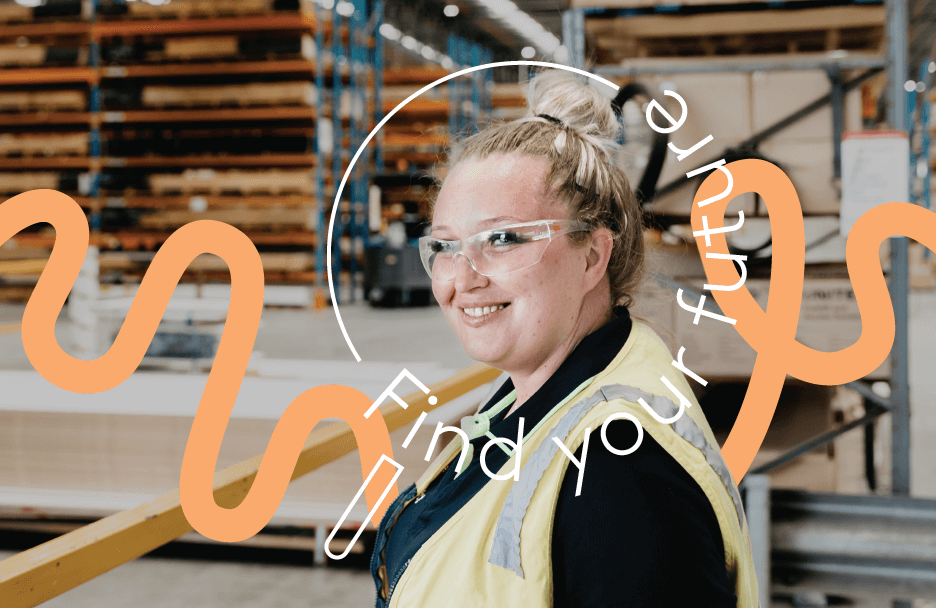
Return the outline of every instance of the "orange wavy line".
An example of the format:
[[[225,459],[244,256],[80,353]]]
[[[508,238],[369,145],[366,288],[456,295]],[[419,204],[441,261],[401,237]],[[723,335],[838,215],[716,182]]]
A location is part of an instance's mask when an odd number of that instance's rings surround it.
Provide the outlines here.
[[[727,177],[717,170],[706,178],[695,197],[692,212],[692,224],[695,231],[703,231],[702,218],[708,214],[710,228],[722,228],[725,209],[732,198],[748,192],[756,192],[764,199],[770,216],[773,249],[770,287],[766,312],[762,310],[745,286],[733,291],[714,291],[713,295],[724,313],[737,320],[735,328],[758,355],[741,411],[723,448],[723,455],[735,478],[740,480],[748,469],[762,442],[774,413],[786,374],[814,384],[839,385],[861,378],[875,370],[888,356],[895,336],[895,319],[879,256],[880,244],[893,236],[906,236],[936,250],[936,213],[902,201],[882,204],[863,214],[852,228],[846,246],[847,266],[862,320],[862,332],[855,344],[836,352],[817,351],[798,342],[795,337],[800,310],[805,264],[804,222],[800,203],[792,183],[780,169],[763,160],[741,160],[726,165],[733,178],[733,188],[728,196],[701,209],[695,204],[720,193],[727,187]],[[731,261],[702,257],[709,284],[732,285],[741,280]],[[712,234],[710,252],[726,254],[728,250],[724,234]],[[700,251],[707,252],[703,236],[697,238]]]
[[[98,393],[119,385],[137,368],[150,343],[183,272],[195,257],[208,252],[224,259],[231,273],[231,300],[218,351],[194,419],[185,450],[180,479],[181,506],[188,521],[199,533],[215,540],[233,542],[252,537],[270,520],[282,499],[307,436],[319,421],[332,417],[345,419],[351,426],[360,450],[363,482],[382,454],[393,455],[388,429],[380,412],[366,419],[362,416],[372,403],[362,392],[338,384],[312,388],[293,400],[276,425],[252,487],[239,505],[231,510],[217,506],[213,493],[213,478],[224,433],[254,345],[263,307],[263,270],[260,256],[248,237],[234,227],[220,222],[203,220],[190,223],[174,232],[155,255],[112,347],[98,359],[86,361],[73,358],[60,348],[54,334],[55,322],[82,265],[89,243],[89,226],[80,205],[66,195],[53,190],[35,190],[15,196],[0,205],[0,246],[25,227],[45,222],[54,226],[56,237],[50,258],[25,309],[22,325],[23,346],[31,363],[42,376],[60,388],[76,393]],[[392,477],[392,472],[380,469],[366,490],[367,503],[371,509]],[[397,492],[395,485],[374,518],[378,522]]]

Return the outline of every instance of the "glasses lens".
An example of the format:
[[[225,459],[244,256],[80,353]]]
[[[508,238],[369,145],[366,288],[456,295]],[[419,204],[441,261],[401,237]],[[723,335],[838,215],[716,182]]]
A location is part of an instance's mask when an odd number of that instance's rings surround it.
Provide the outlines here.
[[[514,226],[490,230],[477,234],[462,242],[462,246],[455,242],[423,237],[419,240],[421,258],[428,273],[435,281],[449,281],[455,276],[455,257],[462,252],[478,273],[487,276],[496,276],[506,274],[527,268],[538,263],[552,240],[550,235],[563,229],[563,224],[552,222],[525,226]]]
[[[419,241],[420,256],[426,270],[433,280],[444,281],[451,279],[453,275],[455,248],[455,244],[430,237],[422,237]]]
[[[533,265],[539,262],[550,241],[548,234],[549,227],[544,225],[539,226],[515,227],[488,231],[479,235],[479,239],[473,242],[470,254],[479,272],[487,276],[494,276],[510,273]]]

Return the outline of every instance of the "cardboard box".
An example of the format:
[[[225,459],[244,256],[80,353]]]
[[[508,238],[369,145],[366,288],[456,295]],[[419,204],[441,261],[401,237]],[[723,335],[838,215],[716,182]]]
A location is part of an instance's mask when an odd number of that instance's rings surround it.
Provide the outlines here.
[[[688,367],[708,380],[750,377],[757,354],[729,324],[705,317],[701,318],[698,325],[693,323],[694,314],[679,308],[674,294],[672,301],[675,333],[680,345],[687,347],[684,359]],[[861,320],[851,283],[846,279],[807,279],[804,284],[802,304],[796,337],[803,344],[817,350],[832,352],[848,347],[859,338],[861,331]],[[760,307],[766,308],[770,281],[763,279],[747,279],[745,285]],[[885,361],[880,367],[870,374],[868,378],[887,378],[889,374],[889,362]],[[676,280],[701,292],[705,279],[690,278]],[[711,293],[705,290],[707,310],[715,310]],[[685,293],[684,300],[695,307],[698,299]]]
[[[751,75],[752,115],[752,126],[755,133],[763,130],[783,119],[831,91],[831,83],[824,71],[818,70],[796,71],[756,72]],[[768,141],[773,142],[807,138],[832,140],[832,108],[827,105],[780,132]],[[856,88],[845,96],[843,110],[844,130],[858,130],[862,129],[860,88]]]
[[[759,147],[765,157],[784,170],[794,185],[804,214],[822,215],[839,214],[841,198],[839,190],[833,182],[834,169],[833,165],[834,149],[831,139],[802,139],[796,140],[781,139],[769,140]]]
[[[688,116],[682,126],[670,135],[670,141],[681,149],[688,149],[710,134],[715,139],[691,157],[696,163],[714,153],[711,149],[723,142],[744,139],[752,135],[753,120],[750,101],[750,74],[728,73],[684,74],[640,77],[639,81],[655,92],[661,92],[653,97],[665,107],[672,117],[678,120],[682,115],[680,107],[675,98],[662,94],[664,88],[673,91],[681,96],[686,103]],[[655,120],[659,126],[670,126],[664,119],[654,113]]]

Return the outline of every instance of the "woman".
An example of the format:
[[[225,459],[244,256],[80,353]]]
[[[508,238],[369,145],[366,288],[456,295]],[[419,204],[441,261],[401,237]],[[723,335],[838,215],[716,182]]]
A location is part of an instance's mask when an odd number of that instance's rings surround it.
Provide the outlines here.
[[[490,127],[464,141],[451,157],[450,170],[436,200],[431,235],[420,240],[421,254],[444,314],[470,356],[507,372],[510,377],[463,427],[470,444],[457,436],[425,474],[390,506],[380,526],[371,566],[378,589],[377,606],[755,606],[756,587],[740,499],[697,402],[680,415],[662,375],[691,400],[692,391],[655,333],[628,315],[643,257],[640,211],[623,174],[611,160],[619,125],[607,99],[565,72],[547,72],[530,81],[530,118]],[[638,400],[645,402],[673,424],[659,423]],[[494,438],[517,440],[518,448],[504,442],[484,448]]]

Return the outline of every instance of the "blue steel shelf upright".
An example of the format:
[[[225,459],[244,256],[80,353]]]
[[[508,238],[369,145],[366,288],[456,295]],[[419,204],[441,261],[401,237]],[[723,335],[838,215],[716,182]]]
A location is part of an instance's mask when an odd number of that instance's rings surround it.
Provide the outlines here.
[[[96,76],[89,89],[89,107],[91,118],[89,138],[90,150],[90,161],[88,177],[88,195],[92,201],[91,210],[89,216],[89,225],[92,231],[101,229],[102,223],[100,198],[101,176],[101,168],[103,149],[101,131],[101,102],[100,79]],[[97,71],[100,76],[101,61],[100,42],[92,35],[89,40],[89,51],[88,58],[89,66]],[[96,20],[97,6],[97,0],[91,0],[87,5],[86,18],[92,28]]]
[[[374,34],[374,45],[371,60],[373,72],[374,89],[373,104],[373,126],[377,125],[384,118],[382,103],[383,77],[383,36],[378,33],[383,21],[384,5],[382,0],[374,0],[372,14],[372,30]],[[382,172],[384,168],[383,141],[382,134],[378,134],[371,143],[374,150],[374,167],[377,172]]]
[[[316,52],[315,57],[315,71],[316,101],[315,105],[316,125],[314,132],[314,149],[316,156],[315,174],[316,192],[316,244],[315,259],[316,295],[315,302],[318,307],[324,299],[324,292],[326,288],[326,238],[324,238],[327,228],[326,213],[327,205],[324,183],[324,174],[326,158],[324,150],[326,144],[323,140],[322,126],[327,123],[324,115],[325,105],[325,88],[324,84],[325,62],[323,49],[324,43],[324,11],[316,4],[314,10],[315,24],[314,39]]]
[[[350,67],[350,91],[351,105],[349,154],[352,158],[364,140],[369,122],[367,110],[367,83],[368,55],[367,0],[352,0],[354,10],[349,19]],[[350,249],[349,269],[351,278],[350,297],[351,301],[355,301],[359,271],[359,253],[362,257],[368,239],[367,214],[367,204],[369,153],[365,150],[354,167],[350,182],[350,221],[349,225]]]
[[[449,80],[449,128],[450,136],[453,140],[470,132],[476,132],[484,122],[490,118],[491,99],[493,76],[490,69],[474,71],[466,76]],[[491,63],[492,52],[477,44],[453,34],[448,37],[447,51],[454,64],[454,70]]]
[[[367,101],[368,41],[369,36],[367,0],[342,0],[333,11],[332,53],[333,59],[332,102],[333,137],[334,141],[332,170],[335,192],[343,177],[344,157],[344,134],[342,109],[342,98],[346,95],[349,111],[348,139],[349,143],[348,156],[349,162],[365,138],[368,125]],[[346,288],[349,301],[355,300],[359,271],[358,254],[362,252],[368,241],[367,202],[370,167],[369,154],[365,153],[359,159],[350,175],[334,217],[334,230],[332,234],[332,272],[336,283],[335,298],[340,302]],[[347,16],[349,38],[347,49],[342,39],[341,28],[345,21],[339,10],[340,5],[350,5],[354,9]],[[345,288],[342,281],[343,257],[341,243],[344,238],[348,239],[348,263],[349,285]],[[343,73],[348,65],[348,85],[346,94]]]
[[[336,7],[332,12],[332,54],[333,62],[332,109],[333,131],[332,135],[334,144],[332,150],[333,170],[333,186],[336,192],[342,178],[342,156],[340,152],[343,142],[341,102],[343,88],[342,73],[342,67],[347,61],[341,35],[342,18]],[[340,202],[332,212],[334,214],[332,238],[332,270],[335,287],[334,294],[335,304],[340,304],[342,297],[342,256],[340,244],[344,229]]]

